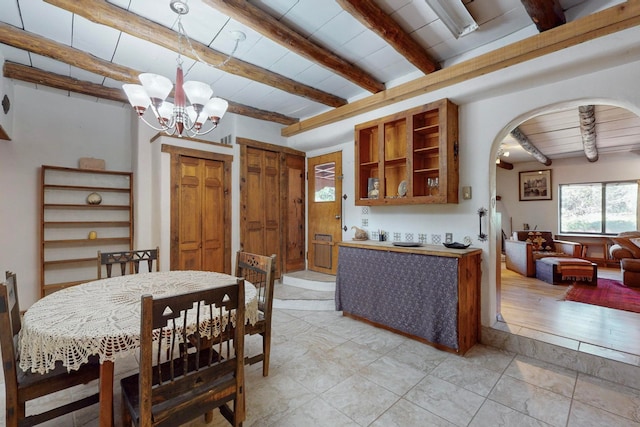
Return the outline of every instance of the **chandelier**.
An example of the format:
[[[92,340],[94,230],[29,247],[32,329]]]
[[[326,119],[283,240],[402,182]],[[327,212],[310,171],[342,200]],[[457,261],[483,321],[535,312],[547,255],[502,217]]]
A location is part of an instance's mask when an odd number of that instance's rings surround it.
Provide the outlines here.
[[[173,88],[173,83],[166,77],[150,73],[143,73],[139,75],[140,84],[124,84],[123,89],[131,105],[138,116],[142,121],[155,130],[164,132],[169,135],[184,136],[195,136],[207,134],[216,128],[227,110],[228,102],[220,97],[212,97],[213,91],[209,84],[196,81],[184,81],[181,52],[183,38],[191,46],[190,40],[181,22],[182,16],[188,14],[189,8],[185,1],[173,0],[170,4],[171,9],[178,15],[177,25],[179,38],[176,78],[173,103],[166,101]],[[157,120],[159,127],[152,124],[144,118],[144,113],[150,107]],[[236,41],[235,49],[221,65],[225,64],[235,52],[239,42],[245,39],[244,33],[237,32],[233,34]],[[196,53],[196,58],[201,62],[206,63]]]

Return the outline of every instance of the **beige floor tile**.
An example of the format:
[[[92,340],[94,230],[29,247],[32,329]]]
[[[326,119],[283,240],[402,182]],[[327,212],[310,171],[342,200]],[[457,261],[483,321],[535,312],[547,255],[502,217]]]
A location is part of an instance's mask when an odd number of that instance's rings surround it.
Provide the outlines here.
[[[479,366],[473,364],[461,357],[452,356],[443,361],[430,372],[434,376],[485,397],[489,394],[500,377],[498,372]]]
[[[589,405],[618,415],[636,422],[640,422],[640,391],[627,387],[593,377],[579,374],[574,395],[574,400],[584,403]]]
[[[587,405],[581,402],[575,401],[572,406],[569,418],[568,427],[600,427],[604,426],[611,427],[625,427],[640,426],[640,423],[634,422],[628,419],[607,411]]]
[[[455,427],[456,425],[404,399],[400,399],[374,422],[371,425],[371,427],[402,427],[415,426],[444,427]]]
[[[482,406],[468,427],[485,427],[489,426],[496,427],[548,427],[550,425],[527,415],[488,399]]]
[[[475,393],[466,390],[460,387],[431,375],[430,374],[404,396],[407,400],[459,426],[467,426],[484,401],[483,397]]]
[[[388,408],[398,401],[400,396],[358,375],[354,375],[332,388],[322,394],[322,398],[333,407],[349,417],[360,425],[367,426],[377,418]]]
[[[380,358],[368,365],[358,371],[359,375],[401,396],[405,394],[426,376],[425,372],[410,365],[401,362],[394,358],[387,355]]]
[[[339,411],[332,407],[322,399],[318,397],[311,401],[292,411],[285,414],[280,418],[272,423],[266,425],[262,424],[254,424],[251,426],[280,427],[359,427],[357,423]]]
[[[522,356],[518,356],[505,371],[505,375],[521,380],[566,397],[571,398],[573,394],[577,378],[577,372],[541,361]]]
[[[561,427],[565,426],[567,421],[571,403],[571,399],[523,381],[507,376],[503,376],[497,384],[489,396],[490,399],[530,416],[554,426]]]

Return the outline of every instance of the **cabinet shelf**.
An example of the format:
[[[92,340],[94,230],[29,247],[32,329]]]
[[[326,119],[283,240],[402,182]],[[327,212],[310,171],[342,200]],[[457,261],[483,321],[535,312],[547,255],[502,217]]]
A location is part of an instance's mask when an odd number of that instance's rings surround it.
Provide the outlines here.
[[[66,259],[47,261],[45,261],[44,265],[47,266],[61,265],[68,264],[85,263],[89,262],[96,263],[97,261],[97,257],[94,257],[90,258],[84,258]]]
[[[130,240],[129,237],[112,237],[114,238],[78,239],[67,239],[45,240],[42,242],[44,246],[61,245],[88,245],[105,244],[109,244],[126,243]]]
[[[91,226],[98,227],[126,227],[130,226],[130,221],[49,221],[43,223],[43,227],[58,227],[63,228],[70,227],[87,227]]]
[[[439,132],[439,125],[435,124],[435,125],[424,126],[420,127],[414,129],[414,132],[421,133],[435,133]]]
[[[431,147],[427,147],[414,149],[414,153],[419,154],[438,153],[440,148],[441,147],[435,146]]]
[[[133,173],[127,172],[81,169],[43,165],[41,169],[40,232],[41,253],[40,294],[44,296],[60,289],[97,279],[96,259],[98,250],[105,251],[129,250],[133,248]],[[96,191],[103,195],[102,204],[88,204],[85,197]],[[90,239],[86,237],[97,228],[104,237]]]
[[[122,188],[106,187],[98,186],[100,187],[92,186],[88,186],[66,185],[57,185],[49,184],[44,186],[44,190],[73,190],[77,191],[104,192],[119,192],[126,193],[131,190],[128,188]]]
[[[43,208],[50,209],[65,209],[86,210],[90,209],[111,210],[129,210],[131,206],[125,205],[103,205],[75,204],[45,204]]]
[[[458,153],[458,107],[446,98],[416,108],[360,124],[355,126],[355,205],[388,205],[442,203],[458,203],[459,164]],[[379,183],[380,196],[376,198],[367,198],[368,193],[375,181]],[[406,196],[398,197],[398,189],[401,184],[407,188]],[[430,186],[433,182],[437,183],[436,187]]]
[[[420,169],[414,170],[414,173],[417,174],[424,174],[436,172],[436,173],[440,170],[437,168],[428,168],[424,169]]]

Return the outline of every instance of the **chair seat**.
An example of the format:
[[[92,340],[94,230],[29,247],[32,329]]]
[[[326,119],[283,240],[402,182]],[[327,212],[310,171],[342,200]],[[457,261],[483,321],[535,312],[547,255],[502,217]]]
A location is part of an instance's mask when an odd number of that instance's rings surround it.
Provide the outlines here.
[[[76,371],[72,371],[75,375],[69,375],[69,371],[61,362],[57,362],[55,368],[44,374],[29,372],[25,372],[20,369],[17,370],[18,387],[24,391],[21,395],[21,401],[25,402],[35,398],[44,396],[53,392],[77,385],[85,384],[91,381],[99,378],[99,361],[96,356],[92,356],[88,364],[82,365],[80,369]]]

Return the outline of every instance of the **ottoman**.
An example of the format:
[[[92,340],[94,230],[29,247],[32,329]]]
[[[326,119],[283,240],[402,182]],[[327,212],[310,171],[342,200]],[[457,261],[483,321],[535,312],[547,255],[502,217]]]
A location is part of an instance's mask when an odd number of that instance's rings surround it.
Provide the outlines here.
[[[623,276],[623,282],[625,286],[632,287],[640,287],[640,259],[626,258],[621,260],[621,268]]]
[[[591,262],[583,259],[567,257],[546,257],[536,260],[536,278],[554,285],[579,281],[583,282],[587,284],[597,285],[597,264]]]

